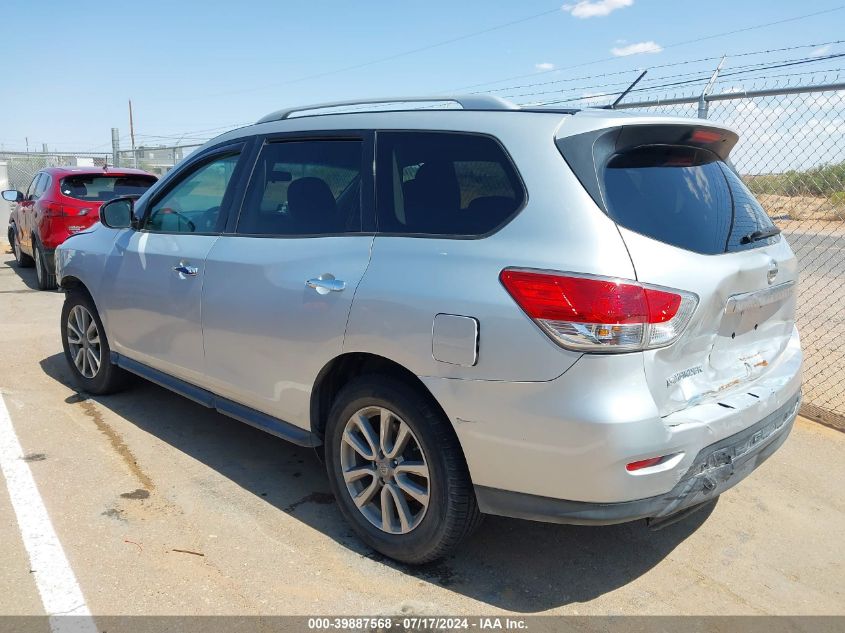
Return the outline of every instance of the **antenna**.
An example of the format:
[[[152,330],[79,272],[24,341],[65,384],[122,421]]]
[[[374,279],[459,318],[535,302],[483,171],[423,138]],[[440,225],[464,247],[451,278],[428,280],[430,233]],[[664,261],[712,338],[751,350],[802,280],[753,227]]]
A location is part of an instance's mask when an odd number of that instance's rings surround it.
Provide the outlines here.
[[[643,72],[621,93],[613,103],[607,106],[604,106],[605,109],[614,109],[624,98],[639,82],[646,74],[648,70],[643,70]]]

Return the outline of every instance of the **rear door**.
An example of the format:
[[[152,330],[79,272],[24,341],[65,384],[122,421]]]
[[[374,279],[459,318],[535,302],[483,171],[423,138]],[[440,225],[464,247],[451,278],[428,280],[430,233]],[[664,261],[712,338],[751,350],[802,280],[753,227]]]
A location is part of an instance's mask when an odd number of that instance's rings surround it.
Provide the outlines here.
[[[678,126],[633,126],[620,129],[594,144],[594,158],[601,206],[618,224],[640,282],[685,290],[697,294],[699,304],[684,334],[673,345],[644,352],[645,371],[653,395],[663,416],[711,398],[723,399],[736,392],[748,397],[743,386],[766,373],[784,353],[794,330],[797,265],[794,253],[726,159],[737,137],[725,129]]]
[[[243,164],[241,145],[231,145],[205,154],[181,170],[145,205],[143,225],[140,231],[127,229],[118,237],[111,265],[107,269],[106,290],[100,293],[106,303],[107,327],[115,350],[133,359],[197,385],[203,385],[205,368],[201,321],[201,299],[206,257],[225,224]]]
[[[221,236],[207,257],[202,312],[208,376],[213,391],[236,402],[307,429],[309,423],[311,388],[323,366],[342,352],[345,329],[354,294],[368,264],[373,240],[372,147],[370,133],[348,132],[325,137],[283,137],[267,139],[259,154],[234,233]]]

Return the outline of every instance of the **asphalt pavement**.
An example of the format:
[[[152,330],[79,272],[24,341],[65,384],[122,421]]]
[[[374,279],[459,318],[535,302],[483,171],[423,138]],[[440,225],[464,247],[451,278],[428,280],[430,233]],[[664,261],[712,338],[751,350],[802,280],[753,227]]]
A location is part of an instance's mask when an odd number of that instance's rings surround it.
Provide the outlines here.
[[[17,269],[5,243],[0,243],[0,388],[19,455],[6,444],[5,478],[0,479],[0,614],[43,614],[53,570],[61,570],[72,590],[57,597],[69,601],[77,589],[93,618],[111,615],[432,614],[845,614],[845,549],[841,545],[845,513],[845,434],[800,418],[783,448],[718,503],[656,533],[641,523],[598,528],[554,525],[491,517],[457,554],[419,569],[393,563],[362,546],[344,522],[332,498],[322,466],[312,451],[300,448],[211,411],[140,379],[128,391],[108,397],[87,397],[74,389],[58,337],[62,293],[36,291],[32,269]],[[65,557],[32,558],[51,531]],[[38,498],[24,509],[12,501],[35,490]],[[32,532],[47,534],[33,546]],[[41,503],[43,517],[31,509]],[[26,488],[26,472],[35,486]]]

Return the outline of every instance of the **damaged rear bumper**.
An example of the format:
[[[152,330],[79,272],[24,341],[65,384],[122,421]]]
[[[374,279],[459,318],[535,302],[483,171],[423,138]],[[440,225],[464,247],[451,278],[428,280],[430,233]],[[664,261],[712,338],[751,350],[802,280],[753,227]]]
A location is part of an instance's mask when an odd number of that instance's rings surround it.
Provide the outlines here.
[[[752,426],[701,449],[686,472],[671,491],[665,494],[644,499],[611,503],[600,503],[564,500],[480,486],[476,486],[475,490],[480,510],[485,513],[539,521],[587,525],[601,525],[621,523],[645,518],[663,519],[712,500],[741,481],[777,450],[787,438],[800,407],[801,395],[799,391],[782,406]]]

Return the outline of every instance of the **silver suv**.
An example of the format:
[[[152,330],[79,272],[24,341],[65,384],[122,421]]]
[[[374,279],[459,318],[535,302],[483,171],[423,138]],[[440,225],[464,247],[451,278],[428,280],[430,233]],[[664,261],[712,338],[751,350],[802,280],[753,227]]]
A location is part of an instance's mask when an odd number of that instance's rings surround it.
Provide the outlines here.
[[[450,98],[462,108],[420,109],[412,98],[381,100],[402,107],[393,111],[344,103],[280,111],[208,142],[137,200],[124,198],[102,205],[100,225],[70,238],[57,250],[57,276],[66,294],[60,329],[67,359],[82,389],[97,395],[115,391],[133,373],[293,443],[321,448],[339,508],[367,545],[401,562],[420,563],[442,556],[470,534],[484,513],[563,523],[608,524],[640,519],[675,521],[738,483],[785,441],[799,406],[801,350],[794,322],[797,269],[795,255],[728,161],[738,134],[708,121],[626,115],[610,110],[521,109],[493,97]]]

